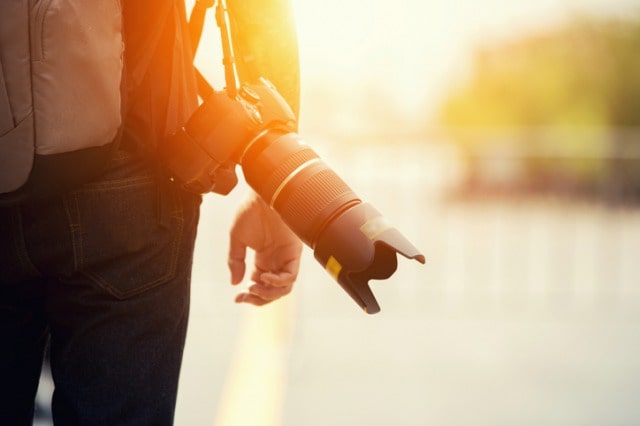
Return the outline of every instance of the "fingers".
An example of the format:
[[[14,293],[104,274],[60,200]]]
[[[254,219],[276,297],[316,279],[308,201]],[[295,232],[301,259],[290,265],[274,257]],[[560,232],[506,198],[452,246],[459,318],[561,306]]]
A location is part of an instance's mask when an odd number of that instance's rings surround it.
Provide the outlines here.
[[[290,293],[293,287],[295,280],[295,275],[289,272],[276,273],[268,272],[262,272],[253,277],[256,283],[249,288],[247,292],[240,293],[235,299],[236,303],[246,303],[258,306],[261,306],[276,300]]]
[[[231,276],[231,283],[235,285],[241,283],[244,277],[246,269],[245,259],[246,255],[246,247],[247,246],[232,238],[230,244],[228,259],[228,265]]]

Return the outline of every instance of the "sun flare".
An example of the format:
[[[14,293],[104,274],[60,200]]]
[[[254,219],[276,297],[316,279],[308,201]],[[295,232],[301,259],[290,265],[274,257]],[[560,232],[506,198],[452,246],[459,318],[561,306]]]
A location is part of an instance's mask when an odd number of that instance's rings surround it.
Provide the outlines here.
[[[307,0],[294,0],[294,10],[300,43],[301,60],[310,62],[310,66],[333,70],[340,73],[362,71],[366,69],[371,70],[372,64],[379,65],[387,62],[390,51],[387,47],[393,44],[396,52],[403,49],[402,34],[398,34],[401,24],[402,9],[398,8],[394,9],[389,1],[373,0],[326,0],[322,2]],[[402,55],[411,53],[407,49]]]

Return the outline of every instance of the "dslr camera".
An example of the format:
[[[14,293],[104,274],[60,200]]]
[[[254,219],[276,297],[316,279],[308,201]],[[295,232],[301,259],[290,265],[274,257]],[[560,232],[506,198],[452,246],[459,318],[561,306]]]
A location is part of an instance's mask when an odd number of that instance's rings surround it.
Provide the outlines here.
[[[424,264],[425,257],[370,204],[362,201],[354,192],[295,131],[297,125],[295,115],[286,102],[269,81],[262,78],[258,84],[244,84],[231,93],[226,90],[212,92],[186,124],[164,144],[161,154],[170,172],[187,190],[198,193],[214,192],[225,195],[237,184],[236,165],[240,165],[246,181],[282,218],[291,229],[314,253],[315,258],[365,312],[372,314],[379,311],[380,307],[368,284],[370,279],[388,279],[397,270],[397,253]]]

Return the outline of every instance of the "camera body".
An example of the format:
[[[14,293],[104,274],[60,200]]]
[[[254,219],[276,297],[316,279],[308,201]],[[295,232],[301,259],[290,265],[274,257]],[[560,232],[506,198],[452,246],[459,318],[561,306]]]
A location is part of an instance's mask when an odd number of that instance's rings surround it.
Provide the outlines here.
[[[296,118],[286,102],[267,80],[261,80],[259,84],[252,85],[244,84],[233,98],[224,91],[213,91],[182,128],[178,132],[166,139],[160,148],[160,155],[164,163],[177,180],[189,191],[200,194],[215,192],[225,196],[238,184],[234,166],[239,164],[244,151],[263,134],[269,131],[294,131],[296,127]]]
[[[160,150],[161,157],[174,178],[188,190],[197,193],[215,192],[226,196],[237,184],[236,165],[241,165],[246,182],[281,216],[283,220],[304,243],[314,250],[314,255],[327,271],[368,314],[378,312],[380,308],[368,284],[369,279],[386,279],[394,273],[397,267],[396,253],[425,263],[424,256],[395,228],[389,225],[374,207],[362,201],[348,185],[295,132],[297,124],[295,115],[273,85],[262,78],[259,84],[243,84],[232,98],[224,91],[215,91],[208,97],[180,131],[168,138]]]

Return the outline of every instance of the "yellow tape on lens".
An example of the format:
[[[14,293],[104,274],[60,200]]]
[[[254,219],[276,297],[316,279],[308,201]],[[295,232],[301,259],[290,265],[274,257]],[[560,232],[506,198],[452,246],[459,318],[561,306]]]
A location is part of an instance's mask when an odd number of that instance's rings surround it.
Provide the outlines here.
[[[378,216],[371,219],[364,224],[360,228],[361,232],[370,239],[372,240],[385,231],[392,227],[382,216]]]
[[[337,281],[340,273],[342,269],[342,265],[332,256],[331,255],[325,266],[326,271]]]

